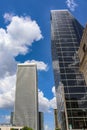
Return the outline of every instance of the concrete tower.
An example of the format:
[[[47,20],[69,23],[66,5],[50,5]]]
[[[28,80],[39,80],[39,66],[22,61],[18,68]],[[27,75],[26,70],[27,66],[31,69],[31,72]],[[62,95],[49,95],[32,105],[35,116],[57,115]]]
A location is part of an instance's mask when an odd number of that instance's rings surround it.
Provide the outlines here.
[[[32,63],[28,63],[30,64],[19,64],[18,67],[17,75],[16,90],[15,104],[14,117],[14,125],[19,126],[27,126],[33,128],[33,130],[38,130],[38,97],[37,80],[37,71],[36,64]]]

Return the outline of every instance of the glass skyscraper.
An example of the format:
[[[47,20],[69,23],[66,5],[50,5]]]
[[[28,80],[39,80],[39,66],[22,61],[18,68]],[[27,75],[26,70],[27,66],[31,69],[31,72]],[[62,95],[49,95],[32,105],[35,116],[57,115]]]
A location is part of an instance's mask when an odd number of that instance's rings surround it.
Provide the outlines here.
[[[82,36],[83,31],[83,27],[81,25],[71,14],[68,10],[52,10],[51,13],[51,38],[52,58],[53,64],[54,78],[55,82],[56,94],[58,110],[58,116],[59,126],[61,129],[62,130],[69,130],[73,129],[78,130],[87,128],[87,88],[84,79],[83,75],[82,75],[79,70],[79,65],[78,54],[77,52],[80,45],[80,41]]]

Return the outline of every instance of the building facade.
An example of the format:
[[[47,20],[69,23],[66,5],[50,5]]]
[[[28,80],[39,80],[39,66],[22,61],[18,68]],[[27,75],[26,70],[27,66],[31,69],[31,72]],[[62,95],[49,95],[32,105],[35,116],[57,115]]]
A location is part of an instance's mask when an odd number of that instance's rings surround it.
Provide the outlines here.
[[[56,109],[54,109],[54,114],[55,126],[55,130],[58,128],[59,128],[58,121],[58,110]]]
[[[44,117],[43,112],[39,112],[39,130],[44,130]]]
[[[81,40],[80,45],[78,52],[78,54],[80,61],[80,70],[83,74],[87,85],[87,24],[84,30],[83,35]]]
[[[80,73],[79,68],[79,63],[78,56],[77,52],[80,45],[80,41],[82,36],[83,31],[83,27],[81,25],[72,15],[68,10],[52,10],[51,13],[51,38],[52,58],[53,64],[54,78],[55,82],[56,94],[58,110],[58,122],[61,129],[62,130],[78,130],[87,129],[87,88],[84,79],[83,75]]]
[[[34,130],[38,130],[38,97],[37,80],[37,73],[36,64],[32,63],[28,63],[30,64],[19,64],[18,67],[17,76],[16,89],[15,102],[14,115],[14,119],[13,121],[14,125],[19,126],[26,126],[30,127]]]

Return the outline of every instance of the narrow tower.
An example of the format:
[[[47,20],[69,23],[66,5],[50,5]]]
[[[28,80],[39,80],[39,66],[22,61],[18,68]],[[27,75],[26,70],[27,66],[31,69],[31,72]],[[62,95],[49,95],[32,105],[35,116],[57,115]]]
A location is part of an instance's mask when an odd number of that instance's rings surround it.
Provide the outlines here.
[[[19,64],[18,67],[17,75],[16,90],[15,104],[14,117],[14,125],[19,126],[26,126],[30,127],[34,130],[38,130],[38,98],[37,81],[37,73],[36,64],[32,63],[28,63],[30,64]]]
[[[58,128],[59,128],[58,121],[58,110],[56,109],[54,109],[54,114],[55,126],[55,130]]]

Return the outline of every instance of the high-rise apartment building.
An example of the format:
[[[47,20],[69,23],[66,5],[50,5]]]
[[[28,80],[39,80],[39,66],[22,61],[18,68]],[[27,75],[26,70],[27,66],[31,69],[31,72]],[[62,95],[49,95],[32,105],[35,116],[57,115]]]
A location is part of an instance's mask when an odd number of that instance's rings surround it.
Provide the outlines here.
[[[87,85],[87,24],[84,30],[83,35],[81,40],[80,45],[78,52],[78,54],[80,61],[80,70],[83,74]]]
[[[17,75],[16,90],[15,104],[14,115],[14,125],[19,126],[26,126],[30,127],[34,130],[38,130],[38,97],[37,80],[37,73],[36,64],[32,63],[28,63],[30,64],[19,64],[18,67]]]
[[[81,25],[71,14],[68,10],[52,10],[51,13],[51,37],[52,57],[53,63],[54,77],[56,90],[56,94],[58,110],[58,121],[59,125],[61,128],[61,130],[80,130],[84,128],[86,128],[87,130],[87,88],[84,79],[83,75],[80,73],[79,68],[79,62],[77,52],[80,45],[80,41],[82,36],[83,31],[83,27]]]

